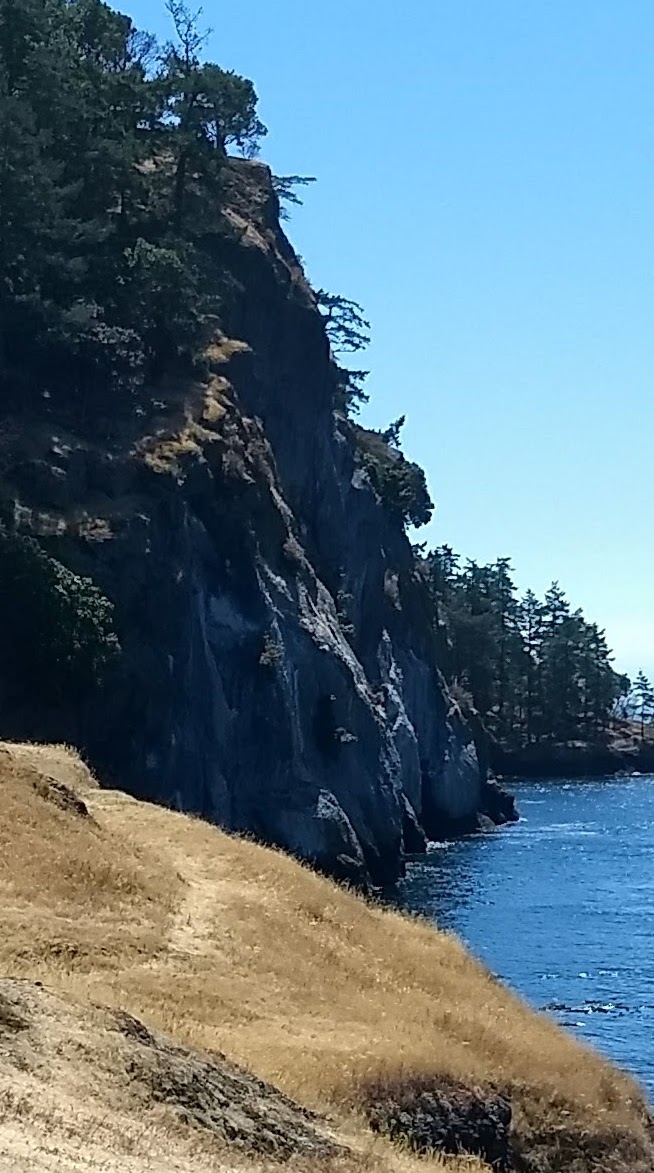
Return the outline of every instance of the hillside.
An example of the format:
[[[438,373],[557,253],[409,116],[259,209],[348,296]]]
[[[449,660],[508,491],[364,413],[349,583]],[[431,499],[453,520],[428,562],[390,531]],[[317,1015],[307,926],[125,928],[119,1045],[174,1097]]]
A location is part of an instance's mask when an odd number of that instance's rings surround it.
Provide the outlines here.
[[[0,975],[0,1033],[0,1168],[12,1169],[202,1170],[211,1167],[268,1169],[275,1150],[298,1168],[418,1170],[417,1158],[370,1132],[365,1119],[402,1131],[418,1144],[425,1128],[425,1092],[448,1096],[465,1118],[470,1095],[496,1107],[492,1120],[500,1121],[507,1101],[511,1111],[510,1165],[530,1173],[643,1171],[654,1165],[652,1122],[636,1085],[507,992],[448,935],[360,899],[286,856],[187,817],[97,786],[77,757],[65,749],[3,745],[0,754]],[[275,1086],[256,1084],[247,1071]]]

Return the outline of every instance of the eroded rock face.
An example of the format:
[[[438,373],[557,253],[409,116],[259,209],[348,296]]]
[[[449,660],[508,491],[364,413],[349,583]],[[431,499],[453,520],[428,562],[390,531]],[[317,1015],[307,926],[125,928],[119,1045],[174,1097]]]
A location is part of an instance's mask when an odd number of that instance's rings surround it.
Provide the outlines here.
[[[404,853],[420,850],[426,837],[472,828],[481,805],[482,776],[473,739],[439,674],[437,643],[408,540],[397,520],[387,514],[357,462],[352,427],[334,414],[335,375],[322,322],[297,260],[280,229],[268,171],[260,165],[242,163],[237,172],[249,195],[230,212],[230,234],[217,261],[232,274],[236,291],[223,334],[211,350],[208,381],[174,393],[128,442],[53,435],[47,450],[27,456],[17,444],[15,474],[9,469],[2,488],[20,528],[47,534],[54,554],[93,578],[115,603],[124,661],[110,689],[78,712],[40,713],[5,704],[4,733],[72,740],[84,747],[103,777],[135,792],[276,843],[351,882],[384,884],[400,875]]]

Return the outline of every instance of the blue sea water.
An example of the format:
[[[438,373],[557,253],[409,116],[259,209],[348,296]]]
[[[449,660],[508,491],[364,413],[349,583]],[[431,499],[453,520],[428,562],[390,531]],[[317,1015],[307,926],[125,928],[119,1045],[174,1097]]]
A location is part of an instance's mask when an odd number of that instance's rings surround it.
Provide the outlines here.
[[[654,776],[586,781],[525,781],[513,785],[522,819],[513,827],[447,844],[433,844],[427,857],[409,864],[407,875],[398,887],[397,898],[402,907],[429,915],[439,926],[455,931],[489,968],[528,1000],[636,1076],[654,1099]]]

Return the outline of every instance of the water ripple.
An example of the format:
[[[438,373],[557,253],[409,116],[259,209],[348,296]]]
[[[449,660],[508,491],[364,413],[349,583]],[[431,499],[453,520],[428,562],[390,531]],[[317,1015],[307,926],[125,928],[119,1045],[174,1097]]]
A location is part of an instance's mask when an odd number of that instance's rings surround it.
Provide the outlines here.
[[[445,928],[456,931],[491,970],[561,1024],[582,1036],[641,1079],[654,1099],[654,1052],[649,1044],[654,1032],[654,870],[651,863],[654,844],[654,775],[624,780],[606,779],[577,782],[522,782],[515,788],[523,818],[515,826],[492,836],[475,836],[461,842],[430,845],[428,856],[409,865],[407,876],[398,889],[398,900],[404,907],[427,914]]]

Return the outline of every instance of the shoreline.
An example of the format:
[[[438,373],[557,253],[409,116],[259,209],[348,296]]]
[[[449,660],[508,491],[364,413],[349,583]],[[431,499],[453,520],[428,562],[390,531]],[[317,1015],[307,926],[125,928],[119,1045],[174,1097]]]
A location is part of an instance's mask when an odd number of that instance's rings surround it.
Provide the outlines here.
[[[654,745],[622,747],[604,746],[572,745],[574,746],[530,747],[517,751],[506,751],[493,746],[490,756],[490,768],[500,784],[522,778],[560,779],[569,778],[630,777],[654,774]]]

